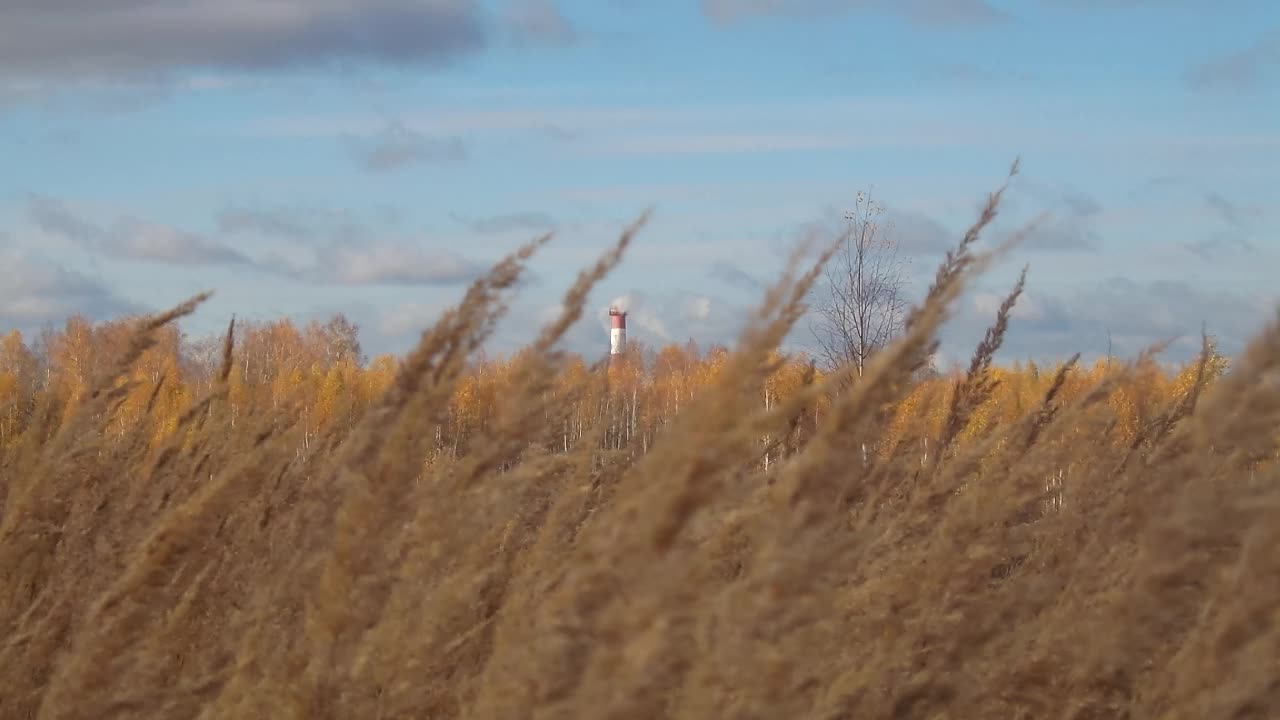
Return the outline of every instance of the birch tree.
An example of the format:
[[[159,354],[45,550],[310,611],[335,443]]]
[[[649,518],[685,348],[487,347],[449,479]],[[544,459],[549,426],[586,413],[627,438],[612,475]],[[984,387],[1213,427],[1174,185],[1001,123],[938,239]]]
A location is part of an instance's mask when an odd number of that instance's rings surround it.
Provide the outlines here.
[[[898,245],[880,219],[884,207],[875,203],[868,193],[858,192],[854,210],[844,215],[848,225],[842,246],[826,265],[823,281],[815,286],[814,319],[811,326],[822,359],[831,370],[853,364],[860,378],[867,363],[874,354],[889,344],[902,328],[907,308],[904,264],[898,254]]]

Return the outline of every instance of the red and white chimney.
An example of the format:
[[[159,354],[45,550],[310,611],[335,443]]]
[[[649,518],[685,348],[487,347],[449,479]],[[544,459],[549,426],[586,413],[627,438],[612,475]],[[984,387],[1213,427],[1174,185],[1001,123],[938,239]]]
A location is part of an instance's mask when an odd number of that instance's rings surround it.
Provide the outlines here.
[[[626,312],[620,310],[616,307],[610,307],[609,314],[611,323],[610,336],[610,355],[619,355],[623,353],[625,349],[626,339]]]

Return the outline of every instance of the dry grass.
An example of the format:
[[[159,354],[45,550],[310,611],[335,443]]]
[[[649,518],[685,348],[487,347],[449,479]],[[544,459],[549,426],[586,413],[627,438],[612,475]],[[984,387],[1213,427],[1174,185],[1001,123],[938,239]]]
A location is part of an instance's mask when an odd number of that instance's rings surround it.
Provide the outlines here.
[[[549,238],[541,238],[494,268],[424,337],[389,390],[353,431],[299,455],[295,412],[261,410],[231,425],[226,407],[235,328],[228,328],[223,371],[158,452],[143,438],[106,441],[104,427],[123,391],[116,382],[161,325],[193,310],[199,298],[139,327],[129,355],[101,378],[70,422],[33,428],[0,459],[0,718],[760,718],[1268,718],[1280,713],[1280,319],[1264,329],[1228,376],[1201,392],[1202,382],[1129,447],[1110,442],[1105,386],[1062,407],[1063,368],[1038,407],[964,445],[952,442],[993,385],[988,371],[1024,282],[1020,279],[956,390],[929,463],[906,451],[864,464],[861,447],[881,436],[886,410],[903,398],[958,293],[994,256],[974,253],[978,236],[999,210],[997,192],[936,279],[899,341],[874,359],[859,382],[835,372],[765,410],[757,402],[774,350],[797,319],[819,267],[792,265],[764,300],[721,374],[640,457],[602,449],[601,434],[561,455],[540,450],[565,411],[545,392],[564,363],[556,342],[582,311],[587,292],[619,262],[639,223],[566,293],[563,313],[520,359],[517,388],[467,455],[422,463],[468,358],[492,330],[528,258]],[[791,438],[804,409],[833,388],[840,388],[823,420],[783,460],[758,470],[759,437]]]

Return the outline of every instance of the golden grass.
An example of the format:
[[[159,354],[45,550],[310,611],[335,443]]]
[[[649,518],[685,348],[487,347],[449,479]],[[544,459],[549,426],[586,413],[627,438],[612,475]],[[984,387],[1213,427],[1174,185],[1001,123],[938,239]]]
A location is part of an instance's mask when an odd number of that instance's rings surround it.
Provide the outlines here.
[[[118,383],[160,326],[194,310],[199,298],[140,325],[128,354],[99,379],[69,421],[34,425],[0,457],[0,718],[760,718],[1267,718],[1280,710],[1280,318],[1262,330],[1229,375],[1207,388],[1202,365],[1190,391],[1129,445],[1111,441],[1115,410],[1103,399],[1130,367],[1065,406],[1059,398],[1074,358],[1023,417],[954,443],[994,384],[989,369],[1024,281],[1019,281],[953,392],[941,435],[910,426],[891,452],[865,459],[861,448],[883,437],[888,410],[904,399],[957,295],[996,255],[975,253],[976,240],[998,211],[998,192],[944,266],[904,334],[854,380],[846,372],[806,378],[798,390],[767,409],[758,403],[774,351],[793,325],[826,254],[807,270],[796,259],[768,294],[721,371],[640,454],[607,450],[601,422],[568,452],[547,452],[568,411],[548,390],[566,360],[555,345],[582,311],[589,290],[620,261],[640,222],[565,294],[564,313],[518,358],[514,388],[467,453],[424,461],[469,358],[493,329],[526,262],[549,238],[532,242],[480,279],[409,355],[391,387],[351,432],[322,439],[300,455],[296,411],[259,409],[231,424],[228,407],[235,325],[228,329],[221,373],[157,450],[145,430],[107,442],[105,426],[126,388]],[[808,433],[796,434],[807,409],[826,395],[831,408]],[[760,437],[774,437],[787,451],[761,471]],[[915,443],[932,435],[932,452],[922,464]]]

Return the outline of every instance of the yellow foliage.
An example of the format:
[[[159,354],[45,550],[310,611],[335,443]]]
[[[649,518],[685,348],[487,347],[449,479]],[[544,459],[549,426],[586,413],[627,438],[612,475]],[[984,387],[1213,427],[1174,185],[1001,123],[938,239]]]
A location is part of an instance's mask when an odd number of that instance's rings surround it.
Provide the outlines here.
[[[285,320],[250,328],[240,335],[226,394],[233,424],[260,408],[300,407],[308,435],[346,431],[391,385],[402,361],[394,355],[379,355],[363,365],[351,354],[335,354],[317,338],[315,327],[302,334]],[[590,426],[601,420],[616,423],[627,440],[646,444],[724,370],[728,349],[719,346],[702,353],[692,345],[669,344],[649,352],[637,345],[606,363],[607,383],[579,356],[570,356],[548,391],[558,398],[571,398],[557,444],[563,449],[576,443]],[[0,437],[14,437],[30,418],[18,410],[38,393],[58,400],[63,416],[71,414],[103,358],[123,348],[129,326],[121,322],[96,327],[75,318],[50,342],[48,382],[36,388],[35,360],[16,331],[0,338]],[[144,354],[123,381],[135,383],[117,409],[111,426],[118,436],[138,422],[148,423],[153,447],[177,430],[178,419],[208,388],[208,381],[185,377],[178,336],[170,332]],[[1113,440],[1131,444],[1151,422],[1187,396],[1200,370],[1196,360],[1170,370],[1152,361],[1141,364],[1105,400],[1114,417]],[[519,357],[481,360],[468,367],[456,385],[436,444],[460,453],[469,439],[489,426],[501,399],[511,394]],[[972,410],[954,442],[960,447],[1037,409],[1060,368],[1018,364],[990,369],[995,388],[986,400]],[[959,375],[920,379],[890,411],[874,452],[883,459],[894,455],[906,439],[921,444],[921,454],[928,452],[930,439],[941,436]],[[773,372],[765,379],[760,400],[762,408],[777,406],[810,381],[822,385],[826,374],[803,356],[772,353]],[[1122,365],[1101,357],[1068,373],[1057,396],[1058,404],[1070,404]],[[1225,373],[1227,361],[1213,349],[1203,375],[1209,384]],[[833,397],[823,392],[805,410],[819,423]]]

